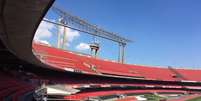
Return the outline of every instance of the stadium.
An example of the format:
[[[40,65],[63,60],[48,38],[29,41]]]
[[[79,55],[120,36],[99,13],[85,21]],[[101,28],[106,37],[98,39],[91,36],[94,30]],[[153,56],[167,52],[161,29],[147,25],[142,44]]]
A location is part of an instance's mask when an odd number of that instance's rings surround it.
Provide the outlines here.
[[[122,37],[93,25],[82,19],[76,16],[73,16],[58,7],[53,5],[54,0],[1,0],[0,3],[0,77],[0,97],[1,101],[61,101],[59,100],[66,101],[199,101],[201,94],[201,77],[200,79],[201,70],[197,69],[185,69],[170,67],[166,68],[151,66],[136,65],[126,64],[124,61],[124,48],[131,40]],[[94,43],[90,45],[91,55],[61,49],[62,44],[58,40],[57,47],[54,47],[34,40],[34,36],[37,29],[42,21],[56,25],[66,27],[86,33],[87,33],[93,36],[100,37],[115,42],[119,43],[119,57],[118,62],[97,58],[97,54],[100,48],[98,44],[94,42]],[[50,8],[61,17],[60,22],[54,22],[44,18]],[[65,41],[66,39],[61,40]]]

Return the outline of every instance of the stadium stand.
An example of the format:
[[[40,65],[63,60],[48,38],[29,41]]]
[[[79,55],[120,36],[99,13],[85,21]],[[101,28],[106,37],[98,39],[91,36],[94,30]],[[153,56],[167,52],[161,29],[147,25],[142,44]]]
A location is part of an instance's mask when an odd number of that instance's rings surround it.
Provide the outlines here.
[[[201,78],[200,77],[201,70],[194,70],[180,69],[175,70],[186,78],[186,80],[197,82],[201,82]]]
[[[191,95],[185,95],[181,97],[168,100],[166,101],[186,101],[190,100],[194,98],[200,97],[201,95],[199,94],[193,94]]]
[[[167,81],[201,81],[199,77],[200,70],[195,71],[195,70],[174,69],[169,67],[170,68],[164,68],[145,66],[135,65],[131,65],[116,63],[117,62],[106,61],[90,57],[90,56],[81,55],[67,51],[62,50],[50,47],[45,45],[34,43],[33,44],[33,50],[34,52],[41,61],[45,63],[53,66],[53,67],[62,69],[68,71],[72,71],[84,73],[99,75],[104,75],[128,77],[150,80]],[[193,75],[189,77],[187,75]]]
[[[100,99],[112,98],[116,97],[116,100],[120,100],[121,96],[127,95],[152,93],[189,94],[200,94],[200,90],[201,80],[200,76],[201,70],[176,69],[170,68],[163,68],[147,66],[134,65],[120,64],[115,62],[92,58],[91,56],[58,49],[33,42],[32,41],[34,34],[39,24],[54,1],[55,0],[32,0],[28,2],[25,0],[1,0],[0,3],[1,6],[0,11],[0,65],[0,100],[13,101],[33,101],[33,95],[39,95],[39,99],[35,98],[35,100],[44,100],[45,96],[40,96],[42,94],[47,95],[47,93],[43,87],[54,87],[58,90],[65,87],[69,90],[67,94],[58,99],[76,100],[93,99],[94,97]]]
[[[1,79],[0,86],[1,84],[0,89],[0,99],[3,100],[7,100],[5,99],[9,100],[9,99],[13,101],[19,101],[19,100],[21,101],[22,98],[27,99],[26,97],[29,95],[27,95],[25,96],[26,93],[30,93],[31,95],[31,92],[35,89],[35,85],[30,84],[25,81],[21,80],[24,78],[19,78],[22,76],[17,75],[15,74],[17,73],[13,74],[14,72],[6,71],[8,72],[2,72],[1,70],[0,75],[0,81]],[[23,101],[25,101],[24,99]]]
[[[171,84],[165,85],[159,83],[161,82],[155,83],[148,83],[149,81],[144,82],[140,81],[130,80],[132,81],[116,78],[107,78],[109,77],[102,78],[98,78],[90,75],[88,76],[82,76],[84,75],[77,76],[77,74],[73,76],[69,75],[70,74],[66,75],[66,73],[57,72],[53,72],[53,76],[51,72],[47,72],[47,74],[44,73],[44,71],[38,72],[38,71],[34,73],[35,72],[30,73],[30,71],[26,71],[18,70],[18,68],[13,68],[13,67],[9,69],[7,68],[6,72],[4,71],[1,72],[2,78],[3,76],[2,80],[6,78],[3,77],[6,76],[8,81],[10,77],[13,83],[14,87],[9,90],[5,90],[9,92],[5,93],[2,89],[2,98],[8,97],[6,96],[12,94],[11,98],[14,100],[17,99],[23,99],[27,98],[20,95],[24,95],[28,92],[33,92],[33,89],[38,87],[43,84],[47,85],[56,85],[60,85],[59,89],[60,88],[64,88],[66,87],[70,89],[76,89],[81,90],[81,92],[88,90],[92,91],[103,90],[108,90],[110,93],[110,90],[115,89],[126,89],[124,88],[131,89],[141,89],[141,91],[146,91],[146,89],[161,89],[161,91],[165,91],[163,90],[170,91],[178,89],[176,90],[181,90],[189,93],[187,89],[181,86],[174,84],[176,85],[169,85]],[[188,86],[190,90],[194,90],[193,89],[198,86]],[[82,79],[83,77],[86,78],[86,77],[89,79]],[[19,84],[19,90],[18,88],[17,84]],[[13,91],[17,91],[14,94]],[[11,75],[9,77],[8,73],[9,74]],[[4,86],[0,87],[3,88],[3,87]],[[9,82],[4,82],[7,83]]]
[[[80,100],[86,100],[90,99],[91,96],[91,98],[109,95],[114,95],[129,94],[147,94],[151,93],[149,94],[158,93],[178,93],[178,94],[182,93],[186,93],[185,91],[173,90],[168,91],[166,90],[121,90],[123,91],[119,90],[114,90],[110,91],[101,91],[87,92],[75,94],[73,95],[65,96],[64,99],[69,100],[77,100],[75,101]]]

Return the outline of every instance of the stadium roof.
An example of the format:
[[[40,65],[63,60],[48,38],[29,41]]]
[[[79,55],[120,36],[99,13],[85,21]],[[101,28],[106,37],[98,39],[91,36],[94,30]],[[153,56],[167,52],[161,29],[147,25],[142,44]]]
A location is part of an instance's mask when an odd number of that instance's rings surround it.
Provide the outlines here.
[[[39,0],[35,1],[36,0],[25,2],[27,1],[21,0],[23,1],[9,0],[1,0],[0,3],[1,7],[0,14],[0,40],[1,38],[0,45],[0,53],[1,61],[0,59],[1,64],[12,63],[19,63],[28,64],[26,63],[29,62],[30,63],[39,65],[43,67],[47,65],[42,64],[39,60],[38,61],[32,52],[32,42],[35,32],[37,29],[43,17],[44,17],[48,10],[51,6],[53,4],[54,0],[47,0],[43,1]],[[26,61],[28,61],[27,62],[23,62]]]

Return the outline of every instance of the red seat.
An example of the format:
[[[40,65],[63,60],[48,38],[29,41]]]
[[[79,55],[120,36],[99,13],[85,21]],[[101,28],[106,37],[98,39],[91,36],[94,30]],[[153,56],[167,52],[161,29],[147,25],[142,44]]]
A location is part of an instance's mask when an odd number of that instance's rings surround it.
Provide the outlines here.
[[[33,43],[33,47],[34,53],[44,62],[50,65],[55,68],[59,68],[65,71],[66,70],[71,70],[65,67],[68,67],[72,69],[86,73],[93,74],[101,74],[119,76],[125,76],[144,79],[149,80],[168,81],[179,81],[187,79],[189,80],[196,81],[201,81],[200,75],[201,71],[201,70],[191,70],[175,69],[175,71],[179,71],[177,73],[185,77],[183,78],[179,78],[175,77],[176,73],[166,68],[156,67],[147,66],[133,65],[122,64],[115,62],[107,61],[93,58],[89,56],[83,55],[81,55],[67,51],[43,45],[37,43]],[[40,56],[39,56],[36,54],[40,54]]]

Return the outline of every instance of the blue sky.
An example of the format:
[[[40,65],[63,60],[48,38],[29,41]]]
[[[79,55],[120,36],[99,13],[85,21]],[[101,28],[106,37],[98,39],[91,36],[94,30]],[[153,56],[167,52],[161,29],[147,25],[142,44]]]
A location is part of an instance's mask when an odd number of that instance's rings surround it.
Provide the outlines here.
[[[199,0],[58,0],[54,3],[60,7],[74,15],[78,16],[84,19],[93,24],[95,24],[109,31],[119,33],[119,35],[123,36],[130,39],[134,41],[133,43],[129,43],[126,48],[126,63],[133,64],[147,65],[156,66],[171,66],[179,68],[201,68],[201,49],[200,45],[201,41],[201,1]],[[105,58],[113,60],[117,60],[118,54],[118,46],[117,44],[103,39],[99,39],[101,47],[99,55],[101,58]],[[83,33],[79,33],[69,44],[68,49],[82,52],[89,53],[89,50],[77,50],[76,46],[80,43],[89,43],[93,41],[93,38]],[[49,38],[40,38],[50,42],[54,47],[56,40],[56,35],[52,34]],[[46,16],[46,18],[51,19],[55,19],[55,15],[50,11]],[[55,29],[51,29],[51,32],[56,33]]]

